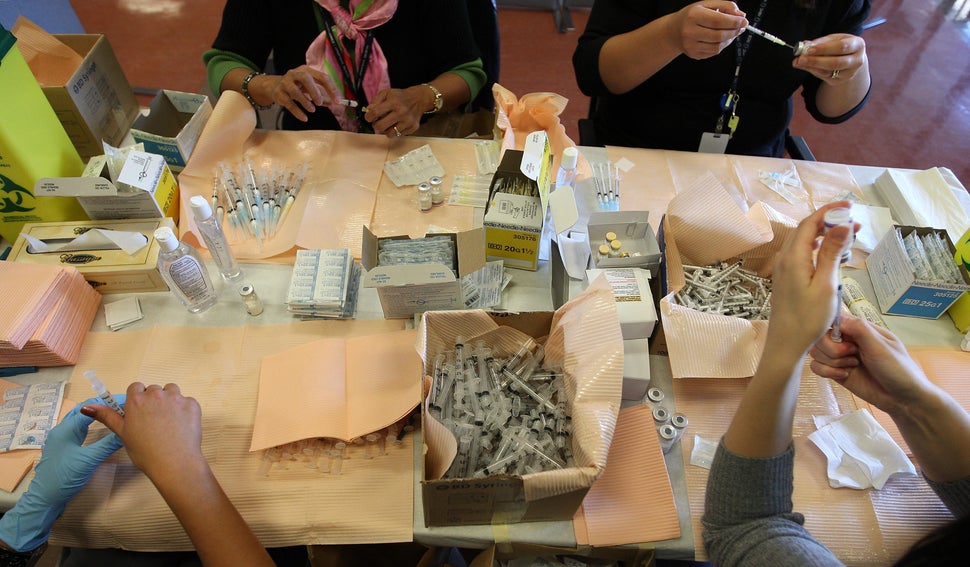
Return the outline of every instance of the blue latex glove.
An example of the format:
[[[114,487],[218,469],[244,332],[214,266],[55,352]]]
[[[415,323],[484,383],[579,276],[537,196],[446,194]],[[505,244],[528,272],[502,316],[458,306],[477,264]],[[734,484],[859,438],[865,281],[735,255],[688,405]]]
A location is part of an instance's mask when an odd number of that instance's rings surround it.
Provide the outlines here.
[[[92,398],[76,406],[49,433],[45,442],[41,458],[35,469],[35,475],[26,492],[20,498],[15,506],[0,518],[0,539],[13,550],[20,552],[32,551],[47,541],[52,526],[71,500],[86,484],[100,464],[122,446],[121,440],[113,433],[89,445],[82,445],[88,433],[89,426],[95,420],[80,413],[80,407],[101,402],[98,398]],[[125,402],[125,395],[116,395],[117,402],[123,406]]]

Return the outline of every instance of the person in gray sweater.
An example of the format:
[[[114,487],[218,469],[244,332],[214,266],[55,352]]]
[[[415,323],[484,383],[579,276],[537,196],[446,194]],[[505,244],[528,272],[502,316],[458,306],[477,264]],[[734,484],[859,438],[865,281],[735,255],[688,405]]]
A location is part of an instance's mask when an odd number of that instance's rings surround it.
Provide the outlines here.
[[[834,342],[827,331],[839,307],[836,298],[840,252],[851,245],[851,229],[837,226],[824,233],[823,212],[848,202],[829,204],[804,220],[779,253],[773,280],[773,308],[762,358],[714,458],[709,476],[703,520],[704,543],[713,565],[828,566],[843,563],[803,527],[804,517],[792,509],[793,465],[792,425],[805,354],[812,354],[811,369],[818,375],[835,381],[891,416],[908,444],[926,480],[954,515],[955,520],[919,541],[896,565],[947,565],[965,562],[970,544],[970,415],[951,396],[931,382],[892,332],[854,317],[843,316],[841,327],[843,342]]]

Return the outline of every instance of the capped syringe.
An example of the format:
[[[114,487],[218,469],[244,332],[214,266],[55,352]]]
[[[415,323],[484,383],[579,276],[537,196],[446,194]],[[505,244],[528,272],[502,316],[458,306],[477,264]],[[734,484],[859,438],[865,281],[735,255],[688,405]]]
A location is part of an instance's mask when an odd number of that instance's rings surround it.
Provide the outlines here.
[[[84,377],[90,382],[92,387],[98,396],[104,403],[106,405],[110,407],[120,415],[124,417],[125,413],[124,410],[118,403],[102,381],[98,378],[93,370],[88,370],[84,372]]]

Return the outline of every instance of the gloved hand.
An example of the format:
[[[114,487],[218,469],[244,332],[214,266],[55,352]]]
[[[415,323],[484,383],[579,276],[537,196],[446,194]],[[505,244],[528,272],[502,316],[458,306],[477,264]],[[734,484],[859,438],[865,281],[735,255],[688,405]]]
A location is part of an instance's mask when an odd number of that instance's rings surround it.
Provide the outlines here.
[[[100,464],[122,446],[121,440],[113,433],[89,445],[82,445],[88,433],[89,426],[95,420],[80,413],[80,407],[101,402],[98,398],[91,398],[76,406],[49,433],[45,442],[41,458],[35,469],[35,475],[28,488],[14,507],[0,518],[0,539],[10,548],[19,552],[31,551],[45,543],[49,536],[52,526],[71,500],[86,484]],[[115,395],[117,402],[124,407],[125,395]]]

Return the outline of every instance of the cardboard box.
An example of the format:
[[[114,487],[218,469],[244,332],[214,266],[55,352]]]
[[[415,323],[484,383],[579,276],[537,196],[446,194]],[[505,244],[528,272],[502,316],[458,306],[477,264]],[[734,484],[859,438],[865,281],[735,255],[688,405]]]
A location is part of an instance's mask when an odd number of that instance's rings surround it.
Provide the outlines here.
[[[485,266],[484,244],[485,236],[483,229],[479,228],[459,233],[437,234],[432,236],[450,236],[455,242],[457,274],[442,263],[415,264],[380,266],[378,260],[378,246],[381,241],[387,239],[409,239],[408,236],[377,237],[364,225],[362,247],[362,264],[366,272],[363,277],[363,286],[377,288],[385,318],[407,318],[424,311],[465,309],[464,296],[460,278]]]
[[[588,224],[589,245],[595,268],[641,267],[648,269],[652,278],[658,278],[661,256],[661,251],[656,237],[652,228],[648,222],[648,211],[617,211],[613,212],[591,212]],[[598,250],[600,244],[608,244],[606,237],[607,232],[613,232],[622,243],[621,252],[629,253],[629,257],[600,257]]]
[[[120,173],[117,187],[110,179],[105,155],[96,156],[89,161],[80,177],[66,178],[43,178],[33,187],[37,196],[74,196],[91,220],[136,219],[171,217],[177,224],[179,216],[179,187],[164,158],[160,155],[143,152],[131,151],[128,155]]]
[[[169,289],[157,269],[159,245],[154,236],[155,229],[164,226],[175,229],[175,224],[171,218],[135,221],[121,220],[44,223],[32,223],[25,225],[23,232],[46,242],[68,242],[90,228],[102,228],[110,230],[139,232],[146,237],[148,244],[133,255],[118,249],[103,249],[69,252],[31,253],[27,241],[23,236],[18,237],[11,251],[9,261],[54,265],[70,265],[76,267],[96,290],[103,294],[136,292],[165,291]]]
[[[100,34],[54,34],[55,38],[61,41],[83,57],[82,63],[65,85],[42,86],[44,93],[82,159],[86,159],[104,153],[102,141],[116,147],[121,145],[139,111],[139,105],[132,89],[106,37]]]
[[[643,339],[623,340],[624,358],[624,368],[622,388],[622,400],[642,401],[650,385],[650,349],[649,342]]]
[[[970,288],[970,277],[964,269],[961,274],[964,283],[956,284],[918,280],[913,272],[911,263],[902,244],[896,236],[896,227],[900,230],[903,238],[914,231],[919,235],[936,232],[940,234],[944,242],[948,244],[951,257],[954,251],[945,230],[923,227],[893,226],[875,247],[867,260],[867,270],[871,279],[878,303],[883,313],[934,319],[939,317],[962,295]]]
[[[540,131],[529,134],[523,151],[506,150],[501,162],[493,177],[483,223],[485,231],[488,260],[502,260],[506,267],[536,270],[538,265],[540,240],[549,196],[552,157],[545,133]]]
[[[25,222],[55,221],[87,218],[75,197],[36,198],[32,188],[39,178],[55,175],[78,175],[83,169],[83,163],[60,123],[16,45],[16,37],[0,26],[0,124],[0,237],[14,243]]]
[[[207,96],[200,94],[193,94],[169,90],[161,90],[152,101],[148,115],[138,115],[131,128],[131,134],[135,142],[143,143],[146,151],[163,156],[172,171],[177,174],[184,168],[204,127],[212,113],[212,106]]]
[[[486,336],[496,357],[512,356],[525,337],[546,337],[545,355],[562,363],[570,399],[568,405],[574,433],[569,440],[575,460],[572,466],[561,470],[540,472],[523,477],[513,474],[498,474],[469,478],[444,478],[443,474],[451,465],[456,451],[454,434],[428,411],[422,412],[422,427],[426,448],[422,467],[421,486],[424,517],[426,526],[463,525],[561,520],[571,519],[594,481],[605,467],[614,423],[604,418],[605,412],[618,412],[621,398],[623,346],[615,311],[602,305],[610,292],[605,283],[599,281],[555,312],[489,313],[478,310],[447,312],[426,312],[422,318],[417,346],[426,365],[432,365],[438,354],[454,348],[455,335],[463,334],[469,344]]]
[[[591,282],[601,275],[605,276],[613,290],[622,334],[624,340],[639,339],[648,339],[652,334],[658,319],[657,313],[650,287],[650,274],[647,270],[640,268],[612,268],[610,269],[593,269],[587,270],[587,281]]]

